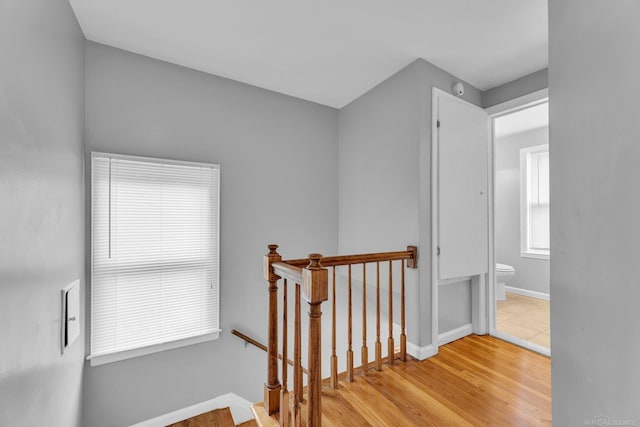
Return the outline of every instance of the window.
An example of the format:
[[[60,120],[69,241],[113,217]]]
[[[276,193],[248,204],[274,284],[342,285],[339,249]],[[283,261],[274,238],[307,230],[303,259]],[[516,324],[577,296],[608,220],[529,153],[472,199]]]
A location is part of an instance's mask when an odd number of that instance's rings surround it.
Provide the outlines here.
[[[91,319],[91,364],[96,365],[217,338],[219,333],[219,167],[215,165],[98,153],[92,153],[92,190]]]
[[[545,259],[549,259],[550,253],[549,208],[549,155],[548,144],[522,149],[520,153],[521,197],[521,256]]]

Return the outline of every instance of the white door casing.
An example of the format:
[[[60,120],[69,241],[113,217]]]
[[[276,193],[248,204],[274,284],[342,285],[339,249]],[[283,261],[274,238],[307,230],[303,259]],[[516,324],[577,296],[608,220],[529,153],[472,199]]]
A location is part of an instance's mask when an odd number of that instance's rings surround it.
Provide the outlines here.
[[[495,139],[493,125],[494,119],[524,109],[549,101],[549,91],[545,88],[502,103],[490,107],[485,110],[489,115],[491,122],[490,154],[489,163],[489,190],[489,265],[495,265],[496,260],[495,249],[495,158]],[[495,294],[496,278],[495,269],[490,269],[487,280],[487,292],[486,307],[488,322],[488,332],[489,334],[532,350],[550,356],[550,350],[546,348],[499,331],[496,328],[496,305]]]

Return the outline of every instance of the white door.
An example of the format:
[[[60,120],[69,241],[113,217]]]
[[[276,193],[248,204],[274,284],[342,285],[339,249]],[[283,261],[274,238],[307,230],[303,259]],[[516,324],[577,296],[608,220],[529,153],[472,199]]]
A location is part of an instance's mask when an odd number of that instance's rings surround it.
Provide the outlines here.
[[[434,140],[437,145],[437,229],[437,245],[439,249],[438,264],[438,279],[446,279],[485,274],[488,270],[488,154],[490,127],[488,116],[484,110],[461,99],[443,92],[438,92],[435,104],[438,124],[436,128],[437,136]]]

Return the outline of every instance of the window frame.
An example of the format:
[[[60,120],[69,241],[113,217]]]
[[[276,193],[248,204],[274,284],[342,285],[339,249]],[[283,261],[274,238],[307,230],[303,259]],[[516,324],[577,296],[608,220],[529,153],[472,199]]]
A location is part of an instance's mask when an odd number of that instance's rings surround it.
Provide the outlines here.
[[[89,344],[90,352],[86,359],[90,361],[91,367],[164,351],[218,339],[221,331],[220,326],[220,195],[221,191],[220,176],[220,165],[218,164],[139,156],[123,155],[96,151],[91,153],[90,170],[88,176],[91,182],[89,195],[91,216],[89,221],[90,233],[90,274],[91,282],[90,286],[91,294],[89,310],[90,334]],[[217,325],[217,330],[207,333],[159,343],[106,354],[92,355],[93,320],[94,294],[93,284],[94,266],[94,206],[93,202],[94,192],[94,180],[93,161],[95,157],[104,157],[169,165],[177,165],[212,168],[216,174],[216,183],[210,189],[215,192],[216,202],[215,215],[213,227],[215,234],[214,244],[216,245],[216,252],[214,256],[217,267],[214,277],[217,285],[214,290],[216,294],[216,301],[212,308],[216,311]]]
[[[545,250],[537,249],[532,249],[529,244],[530,240],[530,232],[529,191],[529,177],[530,173],[529,168],[529,159],[531,154],[545,152],[549,153],[549,144],[543,144],[520,149],[520,240],[521,248],[520,253],[521,257],[550,260],[550,249]]]

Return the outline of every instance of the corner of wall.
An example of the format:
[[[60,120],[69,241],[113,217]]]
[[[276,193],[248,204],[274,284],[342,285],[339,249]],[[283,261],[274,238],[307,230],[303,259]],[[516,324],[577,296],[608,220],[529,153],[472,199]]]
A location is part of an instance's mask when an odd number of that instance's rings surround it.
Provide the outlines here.
[[[482,92],[482,107],[486,108],[497,105],[510,100],[544,89],[548,88],[548,68],[545,68],[529,74],[507,83]]]

